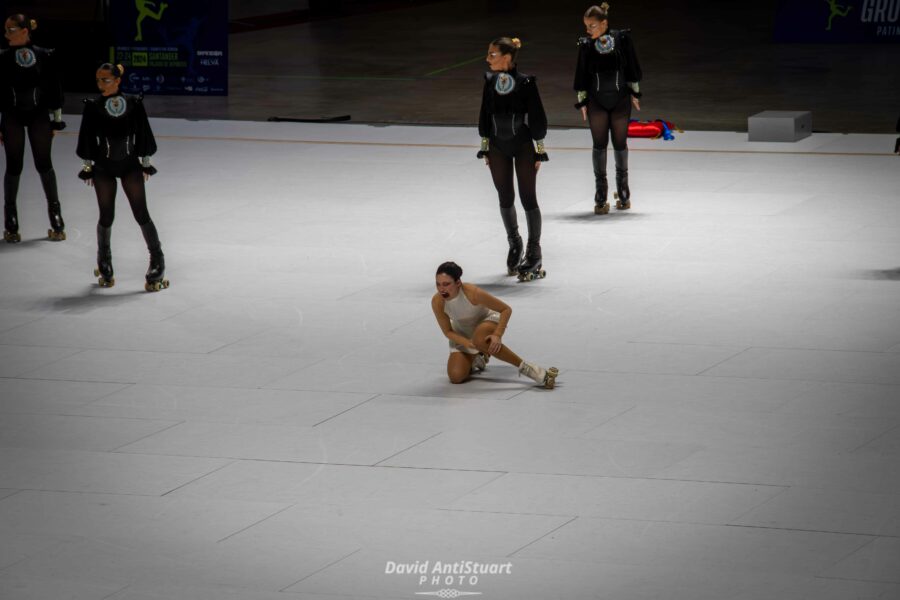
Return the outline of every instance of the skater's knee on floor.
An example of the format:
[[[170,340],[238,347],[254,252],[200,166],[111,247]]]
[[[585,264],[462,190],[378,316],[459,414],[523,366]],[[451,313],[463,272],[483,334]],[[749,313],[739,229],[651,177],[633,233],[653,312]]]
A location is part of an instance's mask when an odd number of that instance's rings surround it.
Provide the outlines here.
[[[450,382],[454,384],[459,384],[463,383],[467,380],[469,376],[469,372],[468,371],[464,373],[453,372],[449,372],[448,375]]]

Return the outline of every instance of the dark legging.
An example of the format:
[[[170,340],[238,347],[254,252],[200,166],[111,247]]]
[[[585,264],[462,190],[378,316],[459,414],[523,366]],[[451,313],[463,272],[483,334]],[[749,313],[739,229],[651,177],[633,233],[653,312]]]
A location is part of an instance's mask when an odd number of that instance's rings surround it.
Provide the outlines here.
[[[630,96],[625,95],[612,110],[605,109],[592,98],[588,105],[588,117],[593,143],[593,149],[602,150],[607,148],[611,131],[613,150],[626,150],[627,142],[628,126],[631,114],[631,105]]]
[[[53,167],[51,159],[51,150],[53,134],[49,117],[45,115],[21,115],[11,111],[3,115],[2,130],[6,160],[6,174],[12,176],[19,176],[23,169],[26,132],[31,148],[36,170],[42,174],[50,171]]]
[[[515,190],[513,182],[513,172],[515,171],[521,203],[524,209],[528,211],[538,208],[536,189],[536,177],[537,171],[535,167],[536,157],[532,141],[528,138],[518,146],[514,160],[494,146],[489,149],[489,165],[494,184],[497,190],[501,208],[508,208],[513,206],[515,198]]]
[[[147,207],[145,188],[142,169],[135,169],[124,174],[121,178],[123,189],[131,207],[135,219],[139,225],[144,225],[150,221],[150,217]],[[99,223],[102,227],[112,227],[115,215],[115,201],[117,189],[116,178],[101,171],[95,171],[93,180],[98,202],[100,214]]]

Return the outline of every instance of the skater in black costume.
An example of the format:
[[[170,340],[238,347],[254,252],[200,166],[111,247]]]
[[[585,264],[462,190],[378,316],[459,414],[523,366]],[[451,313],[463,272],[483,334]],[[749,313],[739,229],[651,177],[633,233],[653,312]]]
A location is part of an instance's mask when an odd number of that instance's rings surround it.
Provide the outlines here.
[[[102,287],[111,287],[114,283],[110,241],[115,212],[116,178],[120,179],[135,219],[140,226],[150,254],[150,262],[146,277],[145,290],[157,291],[168,287],[169,283],[164,277],[164,258],[156,228],[148,213],[145,188],[145,182],[158,171],[151,165],[150,158],[156,151],[157,147],[141,98],[120,94],[119,89],[124,69],[121,65],[104,64],[96,71],[96,82],[101,93],[99,97],[85,100],[83,115],[77,146],[77,154],[85,162],[79,178],[95,188],[100,214],[97,227],[98,249],[96,274]]]
[[[541,214],[536,195],[536,176],[542,162],[549,160],[543,142],[547,129],[547,121],[534,78],[516,71],[516,56],[522,44],[517,38],[503,38],[490,42],[486,59],[491,69],[486,75],[479,121],[479,134],[482,139],[478,158],[484,158],[489,168],[499,196],[501,214],[509,244],[507,263],[508,275],[517,274],[520,281],[543,277],[541,245]],[[518,183],[519,194],[525,213],[528,230],[528,242],[523,256],[523,244],[518,229],[513,178],[514,172]]]
[[[26,134],[30,144],[35,166],[47,199],[50,228],[47,233],[50,240],[59,241],[66,239],[64,222],[62,218],[56,178],[51,159],[52,140],[55,133],[66,126],[61,117],[63,95],[60,74],[52,50],[32,45],[31,34],[37,27],[37,21],[18,13],[5,20],[5,36],[10,48],[0,51],[0,142],[5,146],[6,170],[4,176],[4,240],[11,244],[20,241],[17,207],[17,198],[21,173],[23,169]]]
[[[628,180],[628,157],[627,138],[631,109],[640,110],[640,83],[642,74],[633,43],[628,30],[610,30],[608,21],[609,5],[605,3],[599,6],[591,6],[584,14],[583,21],[588,35],[578,40],[578,56],[574,84],[578,101],[575,106],[581,110],[583,119],[589,121],[593,144],[592,160],[595,179],[595,214],[608,214],[607,147],[611,136],[616,170],[617,209],[625,210],[631,207]]]

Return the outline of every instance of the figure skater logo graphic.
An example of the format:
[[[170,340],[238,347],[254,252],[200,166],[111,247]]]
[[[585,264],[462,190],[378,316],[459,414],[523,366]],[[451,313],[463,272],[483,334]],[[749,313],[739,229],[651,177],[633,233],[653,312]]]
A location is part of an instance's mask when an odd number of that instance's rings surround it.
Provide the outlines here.
[[[36,58],[34,52],[29,48],[26,47],[16,50],[15,57],[17,65],[24,68],[30,68],[36,65]]]
[[[151,0],[135,0],[135,4],[138,11],[138,15],[136,23],[136,35],[133,41],[138,42],[143,41],[142,28],[142,23],[145,18],[149,17],[156,21],[160,21],[165,10],[169,5],[164,2],[160,3],[159,11],[154,11],[157,2]]]
[[[108,99],[105,104],[105,109],[110,116],[117,118],[122,116],[126,112],[127,106],[126,100],[121,96],[115,96]]]
[[[500,73],[497,78],[495,84],[495,89],[498,94],[502,95],[506,95],[513,91],[515,87],[515,79],[506,73]]]
[[[830,14],[828,18],[828,24],[825,30],[830,32],[832,28],[832,22],[835,16],[846,17],[852,9],[852,5],[845,7],[838,4],[838,0],[824,0],[829,6],[830,10]]]

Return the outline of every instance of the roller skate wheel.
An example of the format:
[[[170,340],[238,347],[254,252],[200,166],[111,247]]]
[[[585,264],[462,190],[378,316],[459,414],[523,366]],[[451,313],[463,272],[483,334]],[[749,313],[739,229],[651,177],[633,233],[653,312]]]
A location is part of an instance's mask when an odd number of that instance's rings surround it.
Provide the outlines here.
[[[17,243],[21,241],[21,235],[17,232],[13,233],[6,231],[4,233],[4,240],[8,243]]]
[[[545,278],[546,276],[546,271],[542,269],[542,270],[539,271],[538,276],[540,278]]]
[[[545,379],[544,386],[547,389],[553,389],[555,386],[555,382],[559,372],[558,368],[554,367],[550,367],[547,371]]]
[[[105,287],[108,288],[113,287],[115,281],[114,278],[107,280],[102,277],[100,277],[98,281],[98,283],[101,287]]]
[[[618,200],[619,199],[619,195],[618,192],[615,192],[613,193],[614,199]]]
[[[66,233],[63,231],[57,232],[52,229],[48,229],[47,234],[49,239],[53,241],[62,241],[66,240]]]
[[[169,280],[162,280],[161,284],[161,288],[164,289],[165,289],[169,288],[170,284]]]
[[[609,206],[608,204],[598,205],[595,204],[594,209],[595,214],[599,215],[603,215],[608,214],[609,210]]]
[[[510,276],[516,275],[517,272],[516,269],[512,268],[508,268],[507,274]]]

